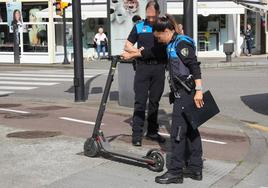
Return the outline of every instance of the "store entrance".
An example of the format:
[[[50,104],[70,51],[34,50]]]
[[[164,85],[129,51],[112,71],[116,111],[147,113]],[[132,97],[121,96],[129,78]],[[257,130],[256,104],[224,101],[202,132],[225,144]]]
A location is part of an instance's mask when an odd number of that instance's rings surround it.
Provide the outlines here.
[[[197,48],[198,46],[198,51],[219,51],[221,35],[227,34],[226,23],[226,15],[211,15],[207,16],[199,15],[198,18],[198,41]]]

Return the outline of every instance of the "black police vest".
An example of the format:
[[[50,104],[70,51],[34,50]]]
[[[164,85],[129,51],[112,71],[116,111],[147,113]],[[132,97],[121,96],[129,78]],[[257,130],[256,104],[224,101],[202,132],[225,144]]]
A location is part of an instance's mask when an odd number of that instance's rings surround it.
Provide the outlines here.
[[[153,47],[154,45],[154,37],[152,29],[152,26],[147,23],[143,20],[141,21],[140,21],[135,25],[138,37],[137,44],[138,44],[138,48],[143,47],[148,49]]]
[[[187,78],[190,74],[189,68],[185,65],[178,55],[176,51],[176,47],[178,46],[180,42],[185,41],[189,43],[194,46],[195,46],[194,40],[189,37],[184,35],[177,35],[175,39],[176,40],[174,40],[168,44],[167,49],[167,53],[169,66],[168,67],[171,80],[174,76],[174,75],[182,79],[183,79]]]

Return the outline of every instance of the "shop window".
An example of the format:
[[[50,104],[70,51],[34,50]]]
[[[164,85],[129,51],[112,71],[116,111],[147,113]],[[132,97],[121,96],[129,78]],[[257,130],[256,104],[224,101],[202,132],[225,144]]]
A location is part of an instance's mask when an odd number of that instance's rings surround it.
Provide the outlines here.
[[[48,3],[44,1],[45,2],[26,2],[28,3],[23,2],[22,5],[23,28],[20,32],[20,45],[23,49],[24,52],[47,52],[47,18],[41,18],[39,13],[44,9],[48,8]],[[13,33],[11,33],[7,22],[7,18],[6,3],[0,3],[0,52],[13,51]]]
[[[24,32],[23,35],[24,48],[24,52],[48,52],[47,41],[47,25],[45,24],[26,24],[27,32]]]
[[[23,21],[26,22],[46,22],[46,18],[42,18],[39,13],[40,12],[44,9],[48,8],[48,2],[27,2],[23,3],[22,4]]]
[[[0,3],[0,22],[7,22],[7,16],[6,7],[6,3]]]
[[[220,42],[220,36],[224,31],[226,27],[226,15],[212,15],[206,16],[198,15],[198,39],[197,43],[198,51],[217,51],[219,50]]]
[[[48,51],[47,46],[47,26],[46,21],[47,23],[47,18],[42,18],[40,12],[44,9],[48,8],[48,3],[46,2],[26,2],[22,4],[23,20],[26,27],[26,31],[23,33],[24,51],[25,52],[46,52]]]
[[[10,33],[9,30],[9,26],[7,24],[1,23],[0,26],[0,52],[12,52],[13,50],[13,33]]]

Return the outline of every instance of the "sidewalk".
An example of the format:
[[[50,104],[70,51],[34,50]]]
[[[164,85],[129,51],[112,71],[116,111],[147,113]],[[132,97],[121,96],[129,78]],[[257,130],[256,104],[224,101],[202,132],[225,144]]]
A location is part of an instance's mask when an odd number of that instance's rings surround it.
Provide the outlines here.
[[[155,173],[150,171],[146,168],[114,161],[109,159],[97,158],[90,158],[83,156],[83,145],[85,140],[91,132],[88,132],[88,125],[64,122],[56,119],[58,117],[63,115],[67,116],[71,114],[85,120],[96,117],[97,109],[95,105],[90,108],[83,104],[57,104],[65,108],[54,111],[46,111],[45,108],[49,104],[33,103],[24,103],[22,106],[11,108],[17,110],[29,111],[33,114],[46,112],[47,116],[40,119],[32,118],[28,118],[30,115],[24,118],[19,118],[20,125],[14,123],[19,121],[14,114],[1,111],[0,138],[0,159],[5,162],[0,163],[0,187],[53,187],[57,188],[64,187],[108,187],[138,187],[164,187],[154,183],[154,177],[162,173]],[[264,139],[260,134],[243,123],[225,116],[218,115],[201,127],[201,134],[203,139],[204,153],[204,179],[200,183],[190,179],[185,179],[184,184],[180,185],[169,185],[166,187],[232,187],[245,179],[260,163],[261,157],[266,150],[266,143]],[[124,134],[110,143],[117,148],[143,155],[151,148],[156,148],[163,147],[149,141],[144,140],[144,144],[142,148],[131,147],[130,136],[123,135],[131,135],[131,129],[128,125],[127,121],[132,111],[130,108],[119,107],[116,103],[110,103],[104,119],[103,129],[106,136]],[[8,137],[7,135],[11,133],[17,133],[25,130],[56,131],[61,133],[57,136],[44,138],[34,138],[30,139],[29,136],[24,139],[20,138]],[[161,122],[169,122],[170,115],[169,110],[164,108],[166,114],[162,113],[160,115]],[[217,140],[225,144],[217,144],[208,142],[205,140]],[[245,185],[256,185],[261,182],[254,182],[254,184],[247,184],[248,180]],[[265,172],[262,177],[264,184],[265,180]],[[91,125],[89,130],[92,131],[94,125]],[[161,126],[161,133],[166,130]],[[5,117],[12,117],[12,114],[14,119]]]
[[[216,68],[233,67],[237,67],[258,66],[267,66],[268,64],[268,57],[267,59],[268,54],[265,54],[261,55],[254,55],[249,57],[247,56],[242,56],[237,58],[233,57],[231,62],[226,63],[226,58],[219,57],[211,58],[198,58],[198,59],[201,63],[201,67],[204,68]],[[10,67],[22,67],[20,68],[28,67],[26,68],[33,67],[51,68],[74,69],[73,62],[70,64],[65,65],[61,64],[22,64],[16,65],[18,64],[12,64],[0,63],[0,68],[1,66]],[[108,69],[110,64],[105,58],[104,60],[96,61],[85,61],[84,64],[84,68],[87,69]]]
[[[118,162],[109,159],[99,158],[89,158],[82,155],[84,141],[90,134],[94,125],[82,124],[60,120],[59,117],[71,115],[82,120],[95,121],[99,103],[95,102],[77,103],[68,102],[52,104],[38,102],[34,103],[30,101],[20,101],[21,106],[11,108],[15,110],[31,111],[29,117],[20,116],[16,118],[17,114],[0,111],[0,161],[0,187],[53,187],[57,188],[74,187],[120,187],[171,187],[185,187],[189,188],[204,187],[226,188],[231,187],[245,188],[260,187],[268,187],[268,163],[267,136],[243,123],[225,116],[219,115],[203,125],[200,130],[203,139],[204,153],[204,179],[200,183],[186,178],[183,185],[159,185],[154,182],[154,177],[162,173],[154,173],[145,168]],[[143,155],[151,148],[161,148],[167,151],[168,145],[162,146],[145,140],[142,148],[132,147],[130,142],[131,128],[129,122],[133,109],[119,106],[117,101],[110,101],[107,106],[107,110],[105,114],[103,130],[106,136],[120,135],[111,144],[122,149]],[[233,67],[264,66],[268,65],[266,56],[253,56],[234,59],[232,63],[224,63],[224,58],[210,58],[200,59],[204,68],[210,68]],[[60,135],[43,138],[20,138],[6,137],[11,133],[15,133],[26,130],[52,133],[56,131]],[[162,111],[159,116],[162,133],[168,134],[168,130],[164,127],[170,124],[171,107],[164,99],[161,107]],[[72,69],[73,65],[63,65],[59,64],[47,65],[7,65],[11,67],[27,68],[32,67],[65,68]],[[111,66],[106,60],[99,62],[84,63],[86,69],[107,69]],[[54,105],[66,107],[59,110],[49,111],[39,107],[53,106]],[[11,102],[2,98],[0,106]],[[39,115],[45,117],[37,118],[30,115]],[[223,144],[212,143],[211,140],[219,142]],[[0,66],[8,66],[0,64]]]

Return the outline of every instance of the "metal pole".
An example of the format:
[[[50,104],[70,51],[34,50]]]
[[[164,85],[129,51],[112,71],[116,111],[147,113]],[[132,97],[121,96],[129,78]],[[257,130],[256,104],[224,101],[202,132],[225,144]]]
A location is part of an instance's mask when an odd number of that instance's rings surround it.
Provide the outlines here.
[[[83,58],[83,54],[82,37],[81,18],[81,0],[72,0],[72,4],[73,22],[73,34],[74,54],[74,80],[75,98],[75,102],[80,102],[85,101],[85,96],[84,79],[84,75]]]
[[[14,38],[13,41],[14,45],[13,43],[14,47],[14,64],[20,64],[20,57],[19,42],[20,44],[19,39],[19,30],[18,25],[19,24],[15,23],[13,25],[13,34]]]
[[[108,32],[107,30],[108,36],[108,48],[107,46],[108,50],[108,59],[112,58],[111,57],[111,24],[110,9],[110,0],[107,0],[107,24]]]
[[[66,39],[67,41],[66,37],[67,39],[66,34],[66,13],[65,9],[67,8],[64,8],[63,11],[63,30],[64,30],[63,34],[63,38],[64,52],[64,60],[62,64],[70,64],[69,60],[68,62],[67,51],[67,43]]]
[[[184,14],[183,18],[183,22],[184,34],[189,36],[193,38],[193,24],[194,20],[193,15],[194,14],[193,9],[193,0],[184,0],[183,5],[184,9],[183,10]]]

